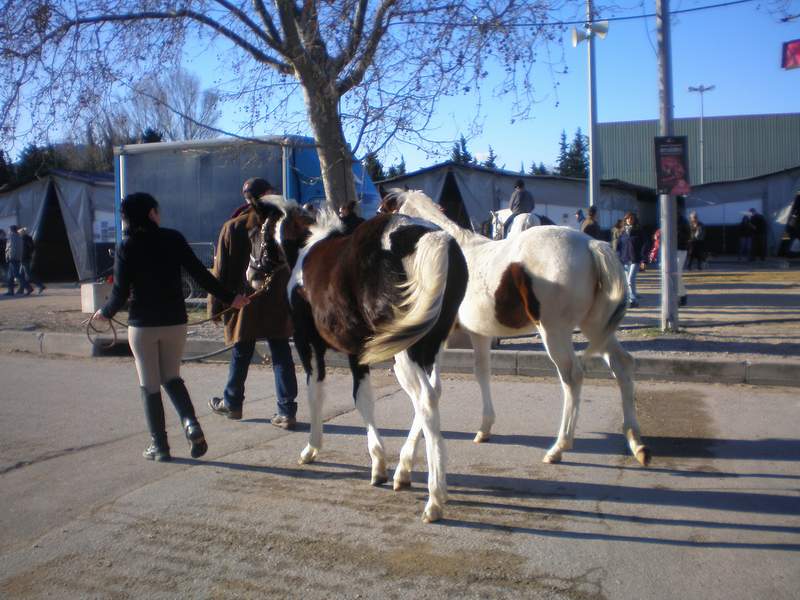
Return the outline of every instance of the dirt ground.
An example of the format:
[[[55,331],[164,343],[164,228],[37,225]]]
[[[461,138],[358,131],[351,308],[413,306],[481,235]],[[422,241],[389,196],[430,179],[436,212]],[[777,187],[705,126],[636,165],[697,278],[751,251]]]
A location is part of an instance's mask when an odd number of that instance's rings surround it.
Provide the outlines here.
[[[640,355],[650,354],[759,360],[800,360],[800,264],[762,263],[739,263],[721,260],[705,270],[686,273],[685,280],[689,293],[689,304],[680,310],[680,330],[676,333],[661,332],[660,324],[659,272],[652,269],[640,274],[638,285],[642,308],[629,309],[618,334],[628,350]],[[52,284],[40,295],[8,297],[0,294],[0,330],[81,332],[86,329],[81,323],[89,316],[81,312],[80,289],[73,284]],[[509,350],[544,350],[538,335],[502,339],[499,348]],[[222,329],[212,322],[190,327],[189,335],[198,338],[222,340]],[[197,299],[189,303],[190,322],[202,321],[206,316],[204,303]],[[585,346],[582,336],[576,331],[575,340],[578,350]],[[127,314],[121,312],[117,317],[124,322]]]

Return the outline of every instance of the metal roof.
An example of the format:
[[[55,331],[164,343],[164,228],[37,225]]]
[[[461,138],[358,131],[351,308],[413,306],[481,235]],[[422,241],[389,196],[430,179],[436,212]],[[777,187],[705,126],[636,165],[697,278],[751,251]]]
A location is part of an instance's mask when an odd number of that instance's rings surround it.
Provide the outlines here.
[[[703,118],[704,158],[704,183],[745,179],[800,166],[800,113],[787,114],[708,117]],[[615,178],[647,187],[655,187],[654,146],[653,138],[658,135],[658,120],[599,123],[598,132],[602,178]],[[697,186],[701,182],[699,153],[700,118],[674,119],[673,136],[688,136],[688,166],[690,182]]]

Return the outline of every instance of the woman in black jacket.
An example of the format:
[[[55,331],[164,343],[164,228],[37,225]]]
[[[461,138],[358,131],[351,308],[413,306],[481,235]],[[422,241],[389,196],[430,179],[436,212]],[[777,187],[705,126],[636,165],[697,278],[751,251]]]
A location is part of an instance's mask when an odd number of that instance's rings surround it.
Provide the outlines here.
[[[114,284],[109,301],[93,316],[102,321],[110,319],[119,311],[130,295],[128,340],[134,356],[152,442],[144,452],[144,457],[150,460],[165,461],[170,459],[160,387],[164,387],[178,414],[194,459],[207,452],[207,445],[184,382],[180,377],[180,365],[186,338],[187,320],[181,277],[181,266],[207,291],[236,308],[246,305],[249,300],[226,289],[209,272],[193,253],[183,236],[176,230],[161,228],[157,201],[147,193],[134,193],[124,198],[120,208],[127,233],[116,253],[114,267]]]

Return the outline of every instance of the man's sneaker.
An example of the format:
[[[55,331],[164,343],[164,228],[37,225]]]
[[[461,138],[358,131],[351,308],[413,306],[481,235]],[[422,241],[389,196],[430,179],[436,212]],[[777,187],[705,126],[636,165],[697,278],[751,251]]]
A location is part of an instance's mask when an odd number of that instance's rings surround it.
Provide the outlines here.
[[[148,460],[153,460],[159,462],[167,462],[171,460],[170,451],[168,447],[166,448],[158,446],[154,443],[152,443],[143,451],[143,456]]]
[[[686,295],[684,295],[679,297],[679,306],[686,306],[688,303],[688,296]]]
[[[274,414],[271,418],[271,425],[287,430],[294,430],[296,427],[296,421],[295,417],[292,417],[278,414]]]
[[[214,397],[207,403],[214,413],[228,418],[234,420],[240,420],[242,417],[242,409],[231,409],[225,402],[224,398]]]

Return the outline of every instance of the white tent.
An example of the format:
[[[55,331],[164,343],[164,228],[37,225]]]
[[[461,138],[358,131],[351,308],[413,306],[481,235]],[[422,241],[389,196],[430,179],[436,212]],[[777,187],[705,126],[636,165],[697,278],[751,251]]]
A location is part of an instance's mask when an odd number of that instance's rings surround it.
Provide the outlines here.
[[[58,203],[78,279],[88,279],[97,275],[95,243],[114,243],[114,187],[113,176],[109,174],[85,173],[53,170],[40,179],[0,194],[0,228],[6,229],[13,224],[26,227],[37,242],[41,241],[42,229],[48,205],[53,202]]]

